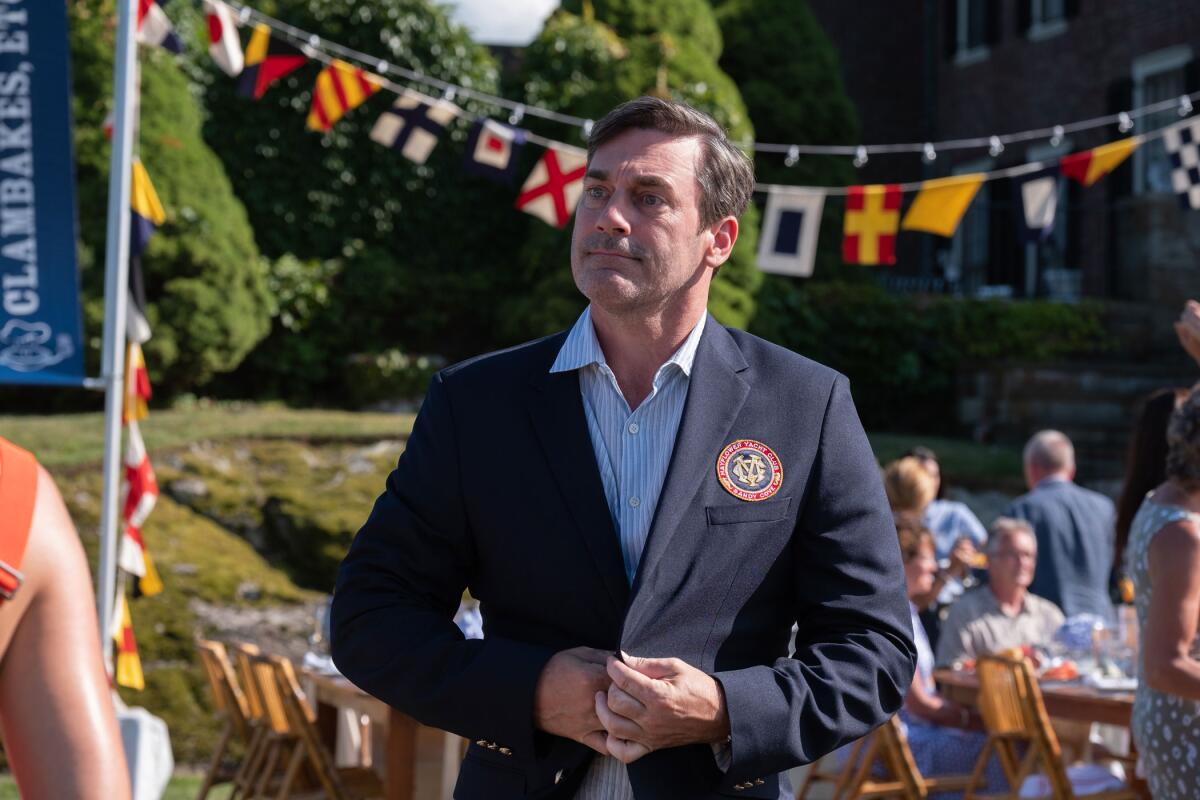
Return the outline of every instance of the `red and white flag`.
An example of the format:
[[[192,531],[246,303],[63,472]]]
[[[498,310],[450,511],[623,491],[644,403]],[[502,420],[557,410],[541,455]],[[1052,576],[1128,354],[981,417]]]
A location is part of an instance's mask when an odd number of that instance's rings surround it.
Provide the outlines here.
[[[220,0],[204,0],[209,38],[209,51],[216,64],[227,74],[233,77],[240,75],[244,67],[244,56],[234,15],[228,5]]]
[[[586,168],[586,155],[584,151],[548,148],[525,182],[515,204],[516,208],[535,216],[558,228],[563,228],[573,212],[582,192],[582,183]]]
[[[127,425],[127,440],[125,458],[125,492],[122,515],[125,531],[121,546],[120,566],[128,572],[140,576],[145,575],[144,548],[140,533],[142,526],[157,502],[159,491],[155,475],[149,460],[137,421],[131,419]],[[135,532],[130,536],[129,529]]]

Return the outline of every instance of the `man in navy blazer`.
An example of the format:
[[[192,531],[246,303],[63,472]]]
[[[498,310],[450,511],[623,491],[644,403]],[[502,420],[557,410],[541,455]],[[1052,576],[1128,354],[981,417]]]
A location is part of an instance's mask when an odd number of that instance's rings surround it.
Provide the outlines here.
[[[1084,612],[1111,620],[1113,613],[1108,588],[1115,547],[1115,512],[1112,500],[1101,494],[1075,484],[1076,464],[1073,443],[1060,431],[1044,430],[1031,437],[1024,450],[1024,473],[1029,492],[1013,501],[1004,515],[1030,522],[1035,531],[1038,545],[1038,563],[1029,591],[1058,605],[1068,618]]]
[[[752,167],[711,118],[681,103],[643,97],[620,106],[594,126],[572,244],[572,276],[591,304],[571,331],[449,367],[434,378],[402,457],[339,571],[332,611],[332,653],[339,670],[362,688],[423,722],[471,739],[454,794],[459,799],[789,798],[785,773],[869,732],[898,710],[913,674],[915,655],[897,539],[875,459],[854,408],[846,378],[827,368],[738,330],[724,328],[706,314],[710,280],[731,253],[753,186]],[[480,602],[486,631],[483,640],[465,640],[452,621],[465,588]]]

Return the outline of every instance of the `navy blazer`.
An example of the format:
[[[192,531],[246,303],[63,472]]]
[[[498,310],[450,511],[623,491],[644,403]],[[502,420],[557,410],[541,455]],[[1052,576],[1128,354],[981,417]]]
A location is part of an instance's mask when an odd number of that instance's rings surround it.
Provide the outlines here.
[[[656,751],[628,766],[637,799],[787,796],[779,773],[817,758],[879,725],[898,710],[913,677],[915,654],[897,538],[874,457],[841,374],[710,318],[702,335],[668,472],[633,586],[628,583],[589,436],[576,372],[549,373],[566,333],[452,366],[435,377],[396,469],[340,568],[332,608],[332,654],[339,669],[358,686],[425,723],[471,739],[454,796],[461,799],[572,798],[594,753],[581,744],[534,730],[533,697],[540,670],[555,652],[583,645],[648,657],[677,657],[714,676],[724,688],[732,730],[730,767],[722,774],[707,743]],[[724,446],[740,437],[762,441],[781,459],[784,480],[777,494],[761,502],[742,502],[721,488],[714,465]],[[480,602],[486,638],[466,641],[451,620],[465,588]],[[799,625],[794,658],[787,651],[793,622]]]
[[[1109,580],[1115,549],[1115,514],[1113,501],[1105,496],[1063,479],[1045,479],[1030,492],[1014,500],[1005,515],[1028,521],[1035,530],[1038,548],[1036,572],[1028,590],[1060,606],[1067,618],[1082,613],[1092,613],[1106,619],[1112,618],[1113,611],[1109,594]]]

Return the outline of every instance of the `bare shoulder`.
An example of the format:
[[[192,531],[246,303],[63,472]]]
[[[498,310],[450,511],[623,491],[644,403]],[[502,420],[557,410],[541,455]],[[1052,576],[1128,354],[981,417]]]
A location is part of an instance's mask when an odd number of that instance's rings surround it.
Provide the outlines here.
[[[1200,572],[1200,526],[1194,516],[1172,521],[1163,526],[1154,536],[1149,545],[1149,566],[1152,574],[1159,573],[1182,574],[1192,572]]]
[[[38,472],[37,493],[25,561],[25,568],[28,584],[32,587],[59,580],[65,577],[69,579],[81,571],[86,575],[87,568],[80,540],[57,485],[51,474],[39,465]]]

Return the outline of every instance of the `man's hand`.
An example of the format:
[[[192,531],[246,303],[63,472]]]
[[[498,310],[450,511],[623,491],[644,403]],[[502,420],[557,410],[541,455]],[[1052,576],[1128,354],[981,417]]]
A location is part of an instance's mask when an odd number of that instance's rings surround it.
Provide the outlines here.
[[[540,674],[535,691],[533,712],[535,728],[580,742],[604,755],[609,755],[606,745],[607,733],[596,714],[594,700],[596,693],[605,691],[611,683],[605,668],[606,659],[612,656],[609,652],[586,647],[578,647],[556,653],[547,663]]]
[[[607,732],[607,752],[628,764],[655,750],[695,743],[714,743],[724,741],[731,731],[723,689],[714,678],[676,658],[659,659],[624,656],[624,663],[610,656],[606,670],[613,683],[607,690],[595,694],[595,712]]]
[[[1194,300],[1188,300],[1181,315],[1174,326],[1181,345],[1191,358],[1200,366],[1200,303]]]

